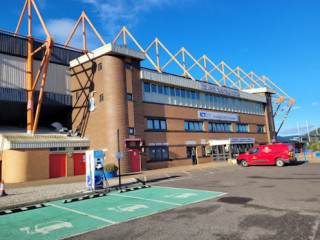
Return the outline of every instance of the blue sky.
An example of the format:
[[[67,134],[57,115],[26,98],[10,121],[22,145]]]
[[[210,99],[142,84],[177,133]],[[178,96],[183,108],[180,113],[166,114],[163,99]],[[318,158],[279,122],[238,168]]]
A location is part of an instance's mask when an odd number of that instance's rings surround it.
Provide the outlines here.
[[[157,36],[173,55],[184,46],[196,60],[205,54],[216,64],[224,61],[233,69],[238,66],[246,72],[252,71],[259,76],[265,75],[296,101],[279,135],[297,134],[297,122],[299,122],[300,133],[305,133],[307,120],[311,130],[316,126],[320,127],[320,79],[319,75],[320,65],[320,1],[314,0],[266,0],[226,0],[222,1],[210,0],[112,0],[35,0],[50,32],[58,43],[65,43],[82,11],[86,13],[106,42],[111,42],[125,25],[142,47],[146,49]],[[14,31],[16,27],[25,0],[2,0],[2,13],[0,17],[0,29]],[[90,51],[102,45],[90,29],[88,35],[88,47]],[[35,18],[33,32],[36,37],[45,38],[39,22]],[[81,47],[81,32],[78,30],[70,45]],[[165,70],[177,74],[181,74],[180,70],[175,67],[170,67]],[[274,120],[277,127],[285,115],[281,114]],[[26,34],[26,19],[19,33]],[[145,60],[144,66],[151,67]],[[131,41],[128,47],[135,47]],[[164,56],[163,52],[159,53]]]

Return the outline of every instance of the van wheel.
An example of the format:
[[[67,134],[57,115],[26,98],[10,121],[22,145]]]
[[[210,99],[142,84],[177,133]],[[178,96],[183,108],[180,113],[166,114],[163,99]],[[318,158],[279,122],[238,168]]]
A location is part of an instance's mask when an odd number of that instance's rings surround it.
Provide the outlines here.
[[[285,166],[284,165],[284,161],[281,159],[276,159],[276,166],[281,167]]]
[[[241,166],[244,167],[248,167],[249,166],[247,160],[242,160],[241,162]]]

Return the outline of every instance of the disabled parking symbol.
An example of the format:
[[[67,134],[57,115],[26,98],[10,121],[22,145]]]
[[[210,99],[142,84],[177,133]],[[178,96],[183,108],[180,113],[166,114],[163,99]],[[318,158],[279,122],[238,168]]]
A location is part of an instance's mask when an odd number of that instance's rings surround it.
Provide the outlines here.
[[[121,205],[115,208],[108,208],[108,210],[119,212],[134,212],[136,210],[144,208],[148,208],[150,207],[140,204],[137,205],[133,204],[124,204],[126,205]]]
[[[51,221],[49,222],[35,225],[34,230],[31,230],[30,232],[30,227],[26,227],[20,228],[20,231],[26,231],[26,234],[31,235],[29,234],[34,234],[38,233],[47,234],[52,231],[66,227],[69,228],[74,226],[69,222],[57,221]]]
[[[191,193],[174,193],[172,194],[164,195],[164,197],[169,198],[182,198],[186,199],[193,196],[197,196],[199,194]]]

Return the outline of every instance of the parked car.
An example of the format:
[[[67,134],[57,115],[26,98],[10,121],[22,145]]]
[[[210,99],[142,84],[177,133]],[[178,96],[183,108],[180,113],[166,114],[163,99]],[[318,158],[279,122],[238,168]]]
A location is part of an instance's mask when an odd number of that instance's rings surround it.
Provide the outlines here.
[[[282,168],[286,164],[292,163],[296,160],[294,152],[295,152],[295,148],[294,144],[275,144],[271,145],[265,145],[257,146],[250,148],[246,153],[240,154],[237,158],[237,162],[240,166],[246,167],[250,165],[276,165]]]

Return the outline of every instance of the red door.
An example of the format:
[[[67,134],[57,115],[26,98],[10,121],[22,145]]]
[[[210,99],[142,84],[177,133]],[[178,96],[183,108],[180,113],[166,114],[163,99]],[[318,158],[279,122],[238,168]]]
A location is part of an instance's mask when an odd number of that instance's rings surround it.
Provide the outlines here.
[[[139,172],[141,171],[140,154],[139,149],[130,149],[132,150],[128,150],[130,151],[131,165],[131,172]]]
[[[65,177],[66,175],[66,155],[64,154],[51,154],[49,160],[49,176],[50,178]]]
[[[84,175],[86,172],[86,166],[85,157],[85,153],[74,153],[74,175]]]

